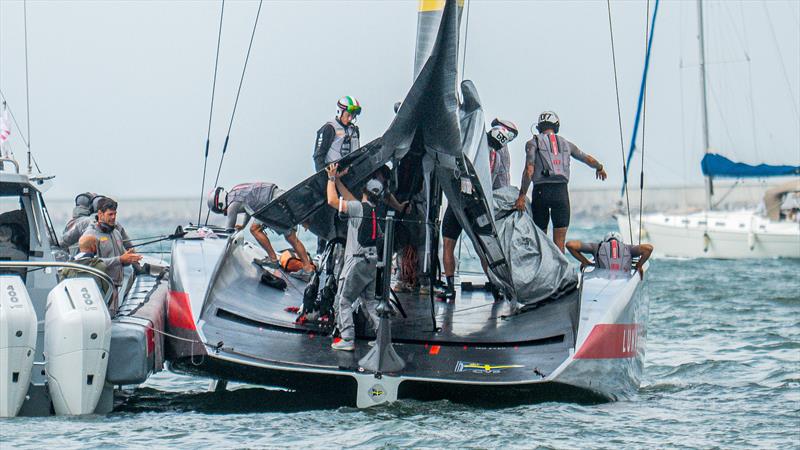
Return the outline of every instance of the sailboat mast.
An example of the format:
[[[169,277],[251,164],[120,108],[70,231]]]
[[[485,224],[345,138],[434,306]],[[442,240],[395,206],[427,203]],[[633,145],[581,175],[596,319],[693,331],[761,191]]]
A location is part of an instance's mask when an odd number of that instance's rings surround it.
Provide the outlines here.
[[[703,0],[697,0],[698,13],[699,45],[699,66],[701,90],[702,124],[704,153],[708,154],[710,148],[709,137],[707,94],[705,49],[703,7]],[[713,184],[711,176],[705,176],[705,184],[706,206],[709,211],[712,206],[711,199],[713,192]]]

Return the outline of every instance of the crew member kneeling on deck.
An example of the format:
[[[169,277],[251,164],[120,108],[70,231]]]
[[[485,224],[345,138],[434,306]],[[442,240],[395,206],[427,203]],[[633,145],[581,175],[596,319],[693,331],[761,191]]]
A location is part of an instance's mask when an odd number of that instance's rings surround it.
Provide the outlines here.
[[[227,192],[220,186],[209,192],[208,205],[211,211],[218,214],[223,214],[227,216],[226,228],[231,229],[241,229],[250,222],[250,216],[245,209],[245,205],[253,211],[257,211],[265,207],[275,198],[281,195],[284,191],[279,188],[275,184],[266,182],[256,182],[237,185]],[[296,229],[293,228],[283,235],[304,266],[301,270],[289,273],[289,275],[308,282],[315,269],[302,242],[297,238]],[[278,257],[265,231],[266,225],[256,218],[250,226],[250,232],[263,249],[267,252],[267,257],[257,262],[263,265],[277,269],[280,265]],[[241,226],[237,224],[239,214],[244,214],[244,220]]]
[[[341,339],[333,341],[332,348],[336,350],[353,351],[355,335],[354,318],[354,304],[359,298],[373,328],[377,330],[378,318],[376,310],[377,304],[375,297],[376,273],[379,248],[382,240],[381,218],[378,217],[377,206],[383,196],[384,184],[376,178],[372,178],[365,185],[359,202],[338,179],[338,164],[333,163],[328,166],[327,203],[338,211],[340,215],[348,218],[347,240],[345,247],[345,259],[339,278],[339,286],[334,306],[337,326]]]
[[[497,118],[492,121],[492,127],[487,133],[487,139],[490,149],[490,168],[493,190],[505,187],[510,184],[510,155],[507,144],[514,140],[518,134],[518,128],[513,122]],[[463,230],[449,204],[442,219],[443,253],[443,262],[446,281],[446,286],[444,290],[438,293],[438,297],[445,300],[455,299],[454,277],[455,273],[455,249],[457,241]],[[495,287],[491,286],[493,295],[497,298],[501,295]],[[486,273],[486,267],[485,261],[481,260],[482,265]]]
[[[97,220],[88,227],[84,234],[95,237],[97,244],[97,255],[106,267],[106,271],[114,284],[114,291],[112,303],[109,308],[112,313],[117,310],[119,289],[122,285],[124,274],[123,267],[139,262],[143,257],[137,254],[132,247],[126,248],[120,231],[115,228],[118,203],[109,198],[102,198],[97,204]]]
[[[534,186],[532,197],[532,212],[533,220],[538,227],[546,232],[551,218],[553,227],[553,241],[563,253],[570,219],[570,206],[568,188],[570,173],[570,157],[573,157],[595,169],[597,179],[604,180],[608,177],[602,165],[592,156],[583,152],[576,146],[564,138],[557,135],[560,125],[559,117],[553,111],[546,111],[540,114],[537,125],[538,134],[526,143],[526,165],[523,172],[519,195],[515,205],[520,212],[525,210],[527,191],[532,181]]]
[[[603,241],[599,243],[585,244],[578,240],[572,240],[566,243],[566,247],[569,251],[581,264],[581,268],[594,264],[585,257],[584,253],[593,255],[595,266],[600,269],[619,270],[628,273],[632,268],[634,256],[639,258],[635,268],[643,280],[644,275],[643,266],[653,252],[653,246],[649,244],[631,245],[623,243],[621,233],[611,232],[604,237]]]

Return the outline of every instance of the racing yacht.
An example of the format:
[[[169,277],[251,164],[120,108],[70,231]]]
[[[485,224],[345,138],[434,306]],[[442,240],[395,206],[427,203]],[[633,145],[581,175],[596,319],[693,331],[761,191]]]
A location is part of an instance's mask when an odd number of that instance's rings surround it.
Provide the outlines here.
[[[338,161],[349,170],[342,182],[352,191],[384,165],[390,165],[397,198],[402,199],[421,194],[426,200],[426,214],[414,223],[421,226],[426,240],[425,266],[433,280],[439,214],[443,192],[478,255],[488,263],[488,279],[505,294],[498,300],[478,282],[462,283],[453,302],[435,302],[433,296],[391,291],[392,259],[379,264],[376,283],[380,320],[376,333],[363,324],[365,315],[359,312],[355,352],[340,352],[331,350],[331,324],[299,315],[331,292],[320,288],[336,278],[325,263],[344,235],[325,199],[326,172],[313,174],[252,215],[279,233],[300,223],[329,243],[317,277],[307,283],[289,276],[281,269],[267,269],[255,263],[265,253],[244,239],[244,232],[205,226],[187,227],[188,235],[173,241],[167,311],[167,361],[171,371],[212,378],[221,382],[234,381],[287,388],[326,398],[341,396],[361,408],[406,398],[447,398],[463,402],[525,402],[547,400],[605,401],[628,397],[638,389],[642,373],[648,312],[647,290],[638,274],[597,270],[578,273],[552,242],[533,224],[530,215],[512,210],[516,192],[491,191],[484,113],[474,83],[457,81],[460,10],[456,0],[419,3],[415,80],[385,134]],[[410,220],[390,214],[385,219],[384,255],[394,254],[394,228]]]

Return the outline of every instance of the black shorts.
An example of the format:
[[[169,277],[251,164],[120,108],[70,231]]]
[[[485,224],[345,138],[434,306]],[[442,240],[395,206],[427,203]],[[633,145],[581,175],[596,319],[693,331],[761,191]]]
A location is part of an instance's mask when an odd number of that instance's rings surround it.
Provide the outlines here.
[[[570,204],[567,183],[547,183],[534,186],[532,200],[532,217],[535,224],[544,231],[548,229],[548,224],[552,217],[553,228],[568,228],[570,221]]]
[[[455,215],[452,210],[450,206],[448,206],[444,214],[442,222],[442,233],[443,237],[448,238],[454,240],[458,239],[463,230]]]

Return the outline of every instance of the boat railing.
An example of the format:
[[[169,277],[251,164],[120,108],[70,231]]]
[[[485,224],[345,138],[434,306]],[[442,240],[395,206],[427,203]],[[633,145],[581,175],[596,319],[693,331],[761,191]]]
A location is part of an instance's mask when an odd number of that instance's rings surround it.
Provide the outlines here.
[[[4,167],[3,168],[3,171],[5,171],[5,163],[10,163],[14,165],[16,173],[18,174],[20,173],[19,168],[19,164],[15,159],[7,157],[0,157],[0,166]]]
[[[113,281],[106,273],[98,269],[91,267],[75,263],[67,262],[33,261],[0,261],[0,268],[14,268],[18,269],[45,268],[69,268],[90,274],[99,278],[106,282],[107,288],[103,295],[105,305],[110,307],[110,302],[112,298],[114,286]]]

